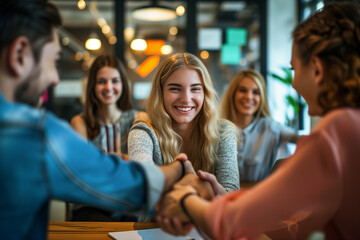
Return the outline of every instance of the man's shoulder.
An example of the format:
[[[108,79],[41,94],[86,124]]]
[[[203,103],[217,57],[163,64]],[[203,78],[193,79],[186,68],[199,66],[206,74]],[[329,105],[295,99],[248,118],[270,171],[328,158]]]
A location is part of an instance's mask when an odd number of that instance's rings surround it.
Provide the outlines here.
[[[22,123],[31,125],[32,124],[36,124],[38,123],[40,119],[44,118],[47,114],[45,110],[33,108],[25,104],[13,103],[8,103],[6,104],[1,104],[0,107],[0,121],[4,123],[9,123],[20,124]]]
[[[2,126],[12,126],[21,127],[32,128],[40,130],[40,129],[44,130],[47,128],[53,128],[56,126],[62,126],[69,125],[64,121],[63,121],[58,118],[52,113],[48,111],[43,109],[39,109],[29,106],[25,104],[17,103],[8,103],[6,104],[0,104],[0,122]]]

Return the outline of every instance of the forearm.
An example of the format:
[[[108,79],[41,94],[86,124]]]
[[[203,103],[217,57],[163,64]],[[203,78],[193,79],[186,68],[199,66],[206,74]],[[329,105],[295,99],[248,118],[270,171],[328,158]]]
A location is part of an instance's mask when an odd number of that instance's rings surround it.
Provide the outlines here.
[[[208,226],[206,222],[205,215],[206,210],[209,205],[209,202],[201,198],[194,194],[195,195],[188,196],[184,201],[184,206],[186,209],[188,216],[192,221],[195,226],[201,231],[212,239],[213,235]]]
[[[160,169],[163,173],[165,179],[164,188],[163,192],[167,192],[176,182],[180,180],[183,175],[183,170],[182,163],[179,161],[174,161],[174,162],[170,164],[165,166],[161,166]]]

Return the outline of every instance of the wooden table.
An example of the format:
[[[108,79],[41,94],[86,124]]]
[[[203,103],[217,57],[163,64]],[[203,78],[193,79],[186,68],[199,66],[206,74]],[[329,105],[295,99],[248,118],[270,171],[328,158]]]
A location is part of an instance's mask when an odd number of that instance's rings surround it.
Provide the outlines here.
[[[108,240],[112,239],[108,236],[108,232],[128,231],[133,230],[140,230],[145,229],[158,228],[158,224],[156,223],[121,222],[70,222],[49,222],[48,229],[48,240]],[[262,235],[260,240],[272,240],[265,235]]]
[[[107,240],[112,239],[108,236],[108,232],[128,231],[133,230],[138,230],[155,228],[159,227],[157,223],[149,223],[127,222],[70,222],[49,222],[48,229],[48,240]]]
[[[240,190],[247,190],[255,186],[258,182],[240,182]]]

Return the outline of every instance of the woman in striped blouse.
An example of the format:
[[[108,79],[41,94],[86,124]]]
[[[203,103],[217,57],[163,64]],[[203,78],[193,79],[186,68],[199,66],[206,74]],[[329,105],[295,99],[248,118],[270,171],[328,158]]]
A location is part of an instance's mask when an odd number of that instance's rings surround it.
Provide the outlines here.
[[[116,57],[111,55],[101,55],[95,59],[90,69],[86,91],[86,96],[84,112],[72,118],[71,124],[74,129],[86,139],[107,153],[117,154],[122,158],[128,160],[127,149],[127,141],[129,131],[134,121],[138,118],[146,118],[146,113],[137,111],[133,108],[128,80],[124,67]],[[106,221],[117,220],[117,218],[112,217],[110,213],[101,210],[83,206],[75,206],[72,219],[86,221]]]

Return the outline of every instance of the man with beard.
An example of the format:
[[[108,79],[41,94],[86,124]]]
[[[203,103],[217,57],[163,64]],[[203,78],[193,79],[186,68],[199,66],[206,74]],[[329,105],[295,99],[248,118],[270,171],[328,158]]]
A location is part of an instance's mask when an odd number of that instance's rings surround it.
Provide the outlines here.
[[[191,163],[183,156],[177,157],[182,160],[161,168],[134,162],[125,162],[116,156],[104,154],[94,146],[84,141],[67,123],[56,118],[53,114],[33,108],[38,105],[40,96],[48,87],[55,86],[59,81],[56,65],[61,53],[56,27],[61,24],[61,19],[56,8],[44,0],[0,0],[0,167],[0,239],[46,239],[48,205],[50,198],[91,205],[121,213],[144,213],[152,209],[162,193],[170,188],[186,171],[191,170]]]

